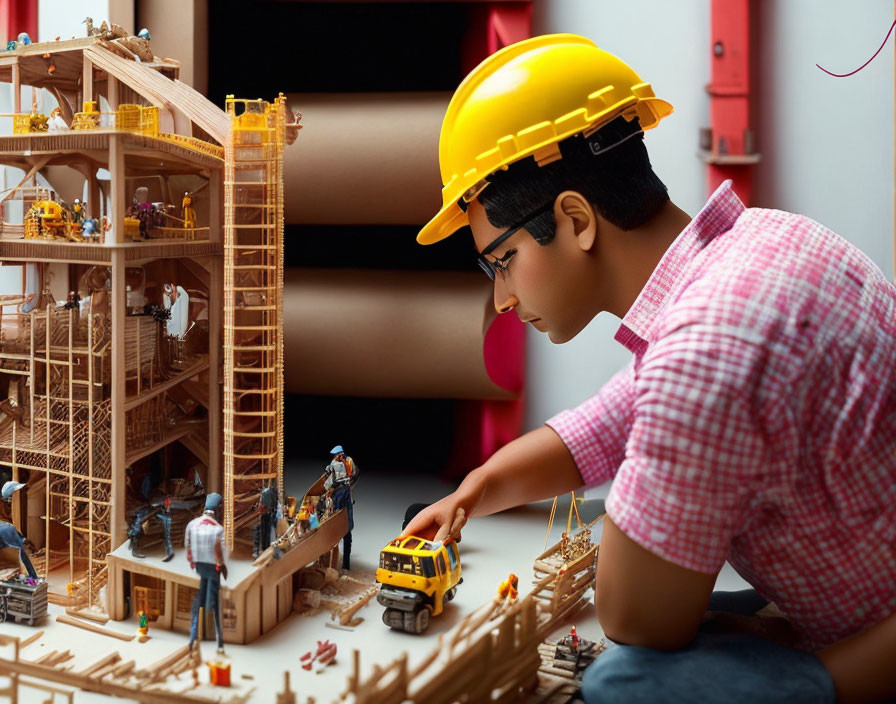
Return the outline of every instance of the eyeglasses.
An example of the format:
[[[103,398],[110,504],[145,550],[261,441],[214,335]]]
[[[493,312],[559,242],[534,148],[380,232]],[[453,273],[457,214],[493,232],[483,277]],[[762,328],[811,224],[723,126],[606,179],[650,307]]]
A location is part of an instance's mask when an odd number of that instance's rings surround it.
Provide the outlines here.
[[[480,267],[493,282],[497,272],[503,270],[496,267],[496,263],[484,258],[501,244],[518,231],[522,229],[537,217],[545,213],[553,210],[553,202],[549,203],[527,215],[524,219],[511,227],[500,235],[482,250],[478,257],[478,263]]]

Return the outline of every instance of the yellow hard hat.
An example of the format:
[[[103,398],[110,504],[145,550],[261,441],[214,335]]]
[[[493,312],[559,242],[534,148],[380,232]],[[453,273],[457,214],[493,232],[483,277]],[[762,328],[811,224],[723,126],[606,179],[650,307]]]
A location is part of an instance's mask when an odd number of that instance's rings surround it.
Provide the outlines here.
[[[558,142],[579,132],[595,130],[621,115],[630,120],[638,116],[642,130],[650,129],[672,112],[672,105],[654,96],[650,83],[645,83],[628,65],[615,56],[598,48],[590,39],[572,34],[555,34],[535,37],[506,47],[486,59],[465,78],[451,99],[441,128],[439,148],[443,206],[438,213],[417,235],[420,244],[432,244],[447,237],[469,222],[466,213],[458,204],[461,198],[470,201],[485,187],[487,176],[525,157],[533,156],[542,164],[559,158]]]

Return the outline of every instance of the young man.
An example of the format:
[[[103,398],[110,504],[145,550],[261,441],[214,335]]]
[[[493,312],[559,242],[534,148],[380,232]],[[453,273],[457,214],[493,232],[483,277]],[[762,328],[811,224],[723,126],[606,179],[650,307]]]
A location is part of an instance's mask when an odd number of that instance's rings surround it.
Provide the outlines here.
[[[469,223],[482,268],[493,278],[497,311],[512,312],[559,344],[573,338],[602,310],[623,319],[615,338],[633,352],[632,362],[592,398],[509,444],[468,475],[456,491],[422,512],[406,527],[405,534],[445,536],[458,508],[473,517],[613,479],[601,541],[596,610],[607,637],[622,645],[599,657],[582,682],[587,702],[872,701],[896,696],[892,662],[896,639],[896,290],[869,259],[846,241],[808,218],[778,211],[746,209],[726,182],[693,220],[670,201],[647,156],[642,134],[672,111],[627,65],[580,36],[552,35],[515,44],[490,57],[465,79],[450,102],[439,142],[444,207],[417,237],[421,243],[436,242]],[[774,601],[789,619],[790,648],[752,634],[700,627],[708,607],[752,614],[767,601]],[[716,577],[726,558],[762,597],[747,595],[748,604],[710,602]]]

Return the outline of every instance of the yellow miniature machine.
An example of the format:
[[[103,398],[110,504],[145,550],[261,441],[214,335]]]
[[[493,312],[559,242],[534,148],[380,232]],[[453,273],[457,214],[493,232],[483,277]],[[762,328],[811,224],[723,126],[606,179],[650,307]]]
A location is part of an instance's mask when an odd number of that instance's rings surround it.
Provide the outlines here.
[[[384,623],[394,629],[419,634],[427,630],[431,616],[439,615],[443,610],[444,604],[455,597],[457,585],[462,582],[460,561],[456,541],[450,538],[440,543],[433,543],[418,537],[411,536],[394,540],[381,550],[379,568],[376,573],[376,581],[382,585],[376,600],[386,608],[383,615]]]
[[[62,239],[79,242],[83,240],[81,232],[81,224],[73,221],[72,213],[58,202],[51,200],[40,200],[33,203],[25,218],[25,238]]]

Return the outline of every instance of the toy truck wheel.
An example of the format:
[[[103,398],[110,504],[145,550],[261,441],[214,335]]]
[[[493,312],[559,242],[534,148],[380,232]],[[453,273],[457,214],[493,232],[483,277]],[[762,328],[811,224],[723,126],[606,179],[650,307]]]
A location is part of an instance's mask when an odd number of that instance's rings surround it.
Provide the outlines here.
[[[385,625],[393,629],[400,630],[404,630],[404,619],[405,613],[397,609],[391,608],[386,608],[383,613],[382,619]]]
[[[422,634],[428,629],[430,622],[430,612],[428,608],[424,606],[412,612],[406,612],[404,615],[404,630],[409,633]]]

